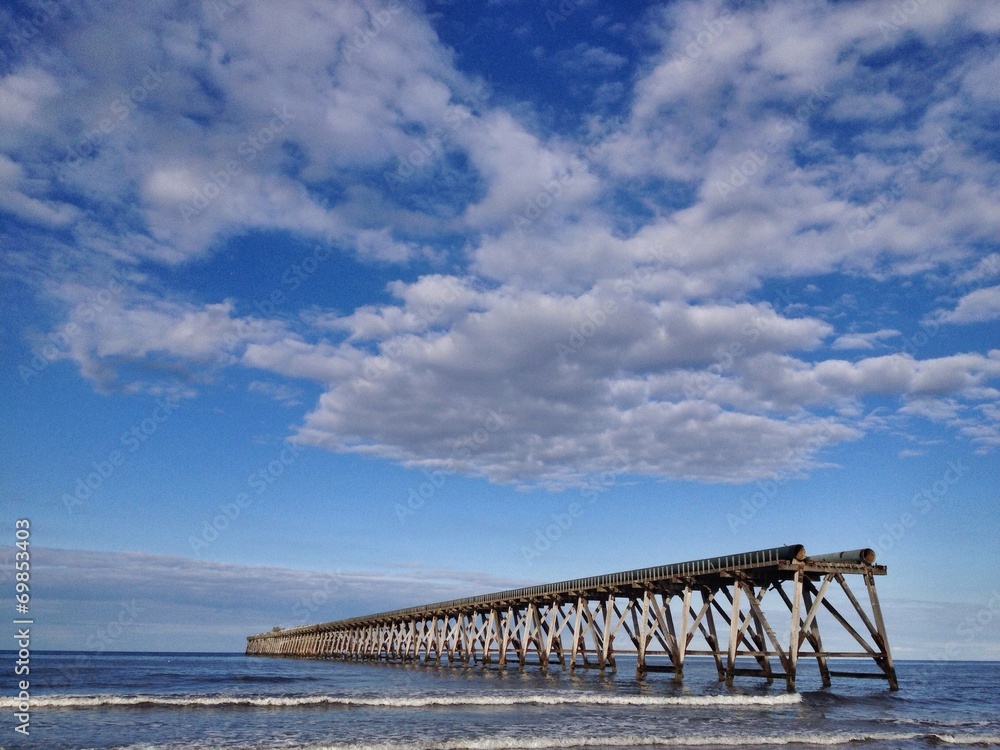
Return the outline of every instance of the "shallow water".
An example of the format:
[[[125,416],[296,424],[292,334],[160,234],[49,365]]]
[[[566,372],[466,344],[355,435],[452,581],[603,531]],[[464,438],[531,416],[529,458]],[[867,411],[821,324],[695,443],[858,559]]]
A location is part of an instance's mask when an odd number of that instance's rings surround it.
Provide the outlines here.
[[[883,681],[834,679],[833,687],[823,691],[808,664],[800,665],[799,693],[787,694],[781,682],[770,686],[746,677],[730,689],[717,681],[713,662],[693,659],[686,665],[684,684],[676,685],[669,675],[654,674],[639,684],[625,658],[619,660],[619,674],[526,670],[349,663],[203,654],[86,654],[65,652],[33,654],[30,738],[14,733],[14,675],[5,676],[0,701],[7,719],[0,735],[2,747],[173,749],[227,748],[246,750],[318,748],[455,749],[669,747],[685,748],[774,747],[800,748],[849,744],[867,749],[922,748],[956,744],[1000,747],[1000,663],[898,662],[901,690],[891,693]]]

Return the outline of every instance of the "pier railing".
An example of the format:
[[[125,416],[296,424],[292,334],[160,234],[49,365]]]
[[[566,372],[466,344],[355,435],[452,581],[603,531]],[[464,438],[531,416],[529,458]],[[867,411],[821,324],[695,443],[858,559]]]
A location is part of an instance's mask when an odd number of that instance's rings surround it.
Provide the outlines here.
[[[634,653],[638,679],[653,671],[670,672],[681,681],[687,656],[712,656],[720,679],[731,685],[735,677],[755,676],[766,680],[785,679],[788,690],[794,690],[799,660],[815,658],[824,687],[835,677],[884,678],[893,690],[898,686],[874,581],[886,571],[869,548],[808,557],[802,545],[792,545],[521,588],[283,630],[279,629],[248,637],[247,655],[478,665],[559,667],[566,669],[594,668],[616,670],[616,654]],[[820,621],[849,635],[858,646],[852,651],[825,651],[821,638]],[[776,630],[761,604],[770,591],[790,614],[790,624]],[[831,669],[831,661],[872,661],[877,670]],[[866,589],[866,607],[848,585],[848,576],[860,576]],[[846,596],[847,605],[835,604],[830,593],[837,588]]]

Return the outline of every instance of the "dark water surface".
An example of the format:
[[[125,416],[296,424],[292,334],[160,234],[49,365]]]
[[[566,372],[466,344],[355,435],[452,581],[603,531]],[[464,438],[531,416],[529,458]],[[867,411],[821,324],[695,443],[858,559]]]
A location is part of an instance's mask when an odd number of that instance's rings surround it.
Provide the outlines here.
[[[619,660],[619,674],[603,676],[594,671],[566,674],[557,669],[544,677],[536,668],[497,670],[275,659],[237,655],[32,653],[31,735],[26,739],[14,731],[16,695],[13,669],[5,670],[0,698],[4,719],[0,732],[0,746],[61,749],[126,748],[149,750],[218,748],[268,750],[274,748],[415,750],[425,748],[500,750],[519,748],[587,748],[650,747],[703,748],[760,747],[809,748],[844,745],[871,750],[962,745],[1000,747],[1000,663],[898,662],[901,690],[892,693],[882,681],[835,679],[832,689],[822,690],[811,664],[800,665],[799,693],[788,695],[779,682],[770,687],[748,678],[730,690],[717,681],[712,661],[690,661],[682,685],[674,685],[669,675],[654,675],[640,684],[625,659]]]

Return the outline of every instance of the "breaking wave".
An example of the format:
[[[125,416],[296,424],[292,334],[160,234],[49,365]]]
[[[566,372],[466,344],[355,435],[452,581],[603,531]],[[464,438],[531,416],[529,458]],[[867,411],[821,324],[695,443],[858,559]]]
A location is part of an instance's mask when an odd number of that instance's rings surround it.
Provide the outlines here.
[[[851,744],[906,742],[916,740],[933,745],[962,745],[988,747],[1000,745],[1000,735],[948,735],[912,733],[790,733],[775,736],[740,734],[736,735],[702,735],[669,737],[638,734],[566,737],[485,737],[417,742],[353,743],[312,744],[291,747],[284,745],[274,750],[558,750],[578,748],[658,747],[777,747],[789,745],[811,747],[827,747]],[[159,750],[150,746],[142,746],[142,750]]]
[[[193,708],[240,707],[290,708],[310,706],[325,706],[392,708],[523,706],[535,705],[544,706],[570,705],[593,706],[663,706],[714,707],[721,706],[744,707],[777,707],[795,704],[802,700],[801,695],[793,693],[770,696],[626,696],[589,694],[567,695],[529,694],[525,695],[385,697],[368,697],[317,695],[283,696],[123,695],[57,695],[32,697],[32,708],[159,707]],[[18,702],[13,698],[0,698],[0,708],[15,708]]]

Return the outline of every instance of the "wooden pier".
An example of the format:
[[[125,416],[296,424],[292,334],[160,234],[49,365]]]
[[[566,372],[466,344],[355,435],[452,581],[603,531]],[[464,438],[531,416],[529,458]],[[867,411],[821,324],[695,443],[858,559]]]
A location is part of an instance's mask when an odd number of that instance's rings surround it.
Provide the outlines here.
[[[875,576],[886,574],[870,548],[808,557],[800,544],[529,587],[248,636],[247,655],[488,666],[616,670],[616,655],[634,654],[638,679],[650,672],[671,672],[679,682],[688,656],[712,656],[720,679],[730,685],[737,676],[786,681],[787,690],[794,691],[799,660],[815,659],[824,688],[836,677],[885,679],[894,691],[898,684],[875,587]],[[821,635],[822,628],[836,627],[850,635],[861,651],[824,651]],[[791,617],[784,625],[765,613],[762,602],[771,591]],[[874,663],[876,670],[832,669],[831,664],[841,659],[855,665],[859,659]],[[860,599],[848,585],[849,576],[860,576],[868,595]],[[848,603],[835,606],[831,593],[840,590]]]

